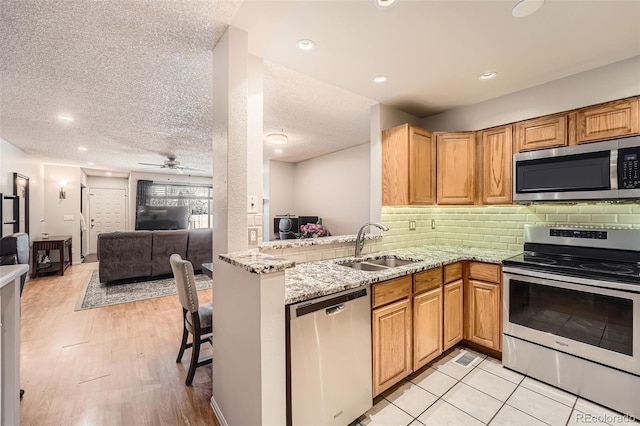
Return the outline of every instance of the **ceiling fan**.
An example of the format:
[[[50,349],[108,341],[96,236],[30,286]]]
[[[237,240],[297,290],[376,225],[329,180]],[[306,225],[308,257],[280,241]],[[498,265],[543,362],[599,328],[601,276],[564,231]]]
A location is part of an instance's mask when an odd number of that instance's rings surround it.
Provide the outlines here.
[[[153,166],[150,168],[158,168],[175,170],[179,173],[182,174],[184,170],[193,171],[204,171],[196,168],[192,168],[181,165],[179,161],[177,160],[175,156],[167,156],[168,160],[165,160],[163,164],[143,163],[139,163],[140,165]]]

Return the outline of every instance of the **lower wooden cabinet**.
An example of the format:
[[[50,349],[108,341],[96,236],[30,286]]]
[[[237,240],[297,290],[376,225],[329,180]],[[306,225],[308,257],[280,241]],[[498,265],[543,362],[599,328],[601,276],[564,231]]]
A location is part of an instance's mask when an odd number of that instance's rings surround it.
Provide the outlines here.
[[[413,297],[413,371],[417,370],[441,354],[443,350],[442,347],[442,287],[437,288],[423,293]]]
[[[389,305],[377,308],[372,311],[373,383],[373,392],[374,396],[379,394],[412,372],[412,308],[410,299],[406,298]]]
[[[468,299],[468,320],[469,324],[468,328],[469,332],[467,339],[486,347],[497,351],[501,351],[501,317],[500,313],[501,303],[501,288],[500,284],[481,281],[470,279],[466,296]]]
[[[463,280],[459,279],[444,286],[443,296],[444,304],[444,326],[443,349],[445,350],[451,347],[463,339]]]

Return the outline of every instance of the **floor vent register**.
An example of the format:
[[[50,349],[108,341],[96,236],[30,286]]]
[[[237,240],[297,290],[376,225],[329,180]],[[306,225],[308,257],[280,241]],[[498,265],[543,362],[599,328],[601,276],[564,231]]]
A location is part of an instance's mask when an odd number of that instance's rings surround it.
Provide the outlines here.
[[[459,355],[455,357],[453,361],[458,364],[466,368],[469,368],[477,358],[477,356],[471,353],[464,351],[462,351]]]

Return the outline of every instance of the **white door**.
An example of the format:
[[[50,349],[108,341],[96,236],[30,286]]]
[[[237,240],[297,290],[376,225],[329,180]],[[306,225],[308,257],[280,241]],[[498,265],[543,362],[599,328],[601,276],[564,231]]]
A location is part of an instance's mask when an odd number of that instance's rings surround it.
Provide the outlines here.
[[[89,228],[89,253],[97,253],[97,236],[103,232],[126,231],[127,227],[126,218],[127,216],[126,211],[127,207],[126,200],[126,189],[121,189],[89,188],[89,210],[90,214],[88,226]]]

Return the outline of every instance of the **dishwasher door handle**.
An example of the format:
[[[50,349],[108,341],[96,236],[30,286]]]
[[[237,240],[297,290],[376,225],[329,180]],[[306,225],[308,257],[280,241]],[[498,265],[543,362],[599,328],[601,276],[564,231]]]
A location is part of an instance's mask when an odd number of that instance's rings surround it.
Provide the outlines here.
[[[344,303],[336,306],[334,306],[326,309],[325,312],[328,316],[336,315],[344,311],[345,307]]]

